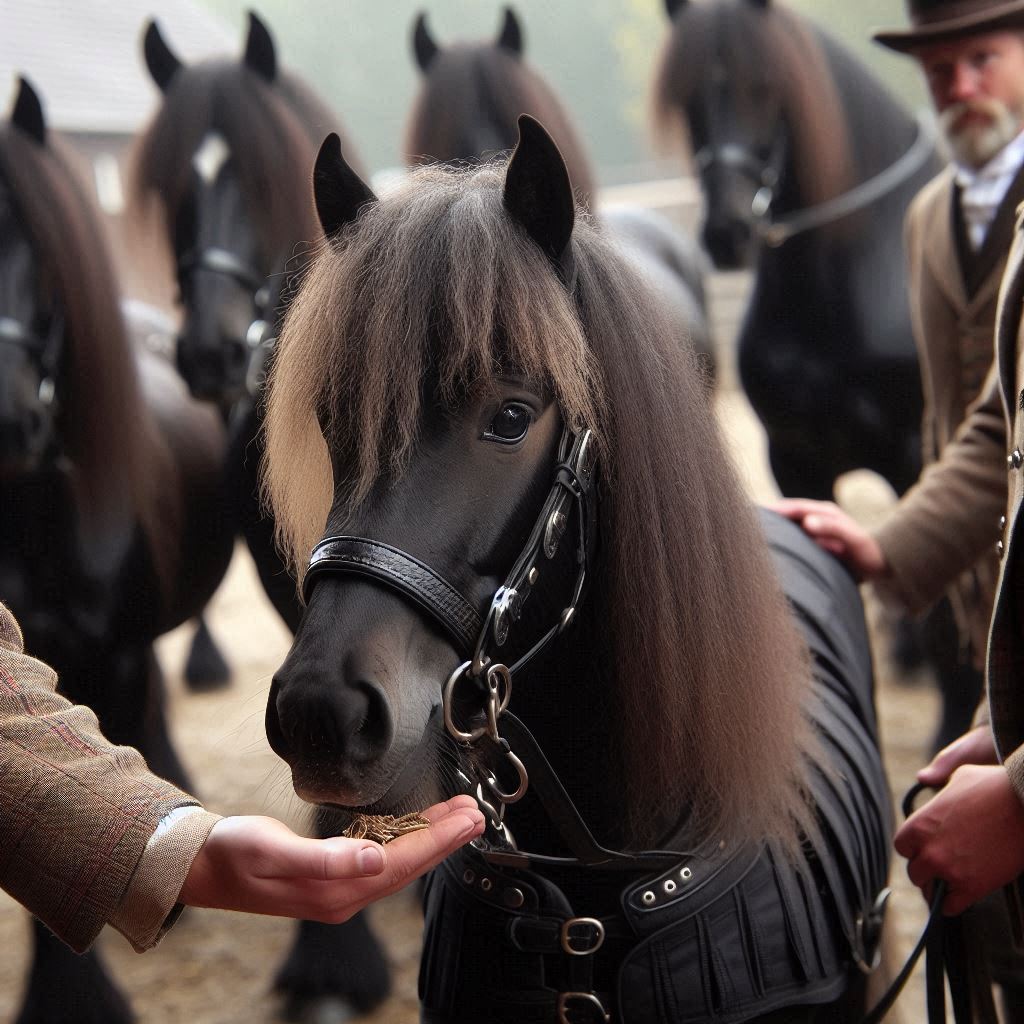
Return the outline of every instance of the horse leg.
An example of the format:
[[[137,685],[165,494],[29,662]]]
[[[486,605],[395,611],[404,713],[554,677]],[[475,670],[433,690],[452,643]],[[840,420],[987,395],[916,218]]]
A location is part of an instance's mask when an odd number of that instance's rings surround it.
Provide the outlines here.
[[[196,620],[197,626],[191,645],[184,670],[184,679],[189,689],[194,692],[208,692],[224,688],[230,680],[231,670],[210,631],[204,616],[200,615]]]
[[[28,981],[20,1010],[14,1018],[15,1024],[65,1024],[71,1020],[78,1024],[131,1024],[135,1017],[127,1001],[110,978],[97,952],[93,950],[79,956],[51,933],[41,922],[32,918],[34,954]]]
[[[316,1021],[330,1019],[340,1024],[356,1015],[368,1013],[387,998],[391,989],[390,970],[385,952],[370,928],[364,911],[342,924],[331,925],[301,920],[291,951],[276,975],[274,988],[285,997],[285,1016],[290,1021]],[[340,834],[338,828],[332,826],[329,813],[319,812],[316,818],[316,832],[323,839]]]

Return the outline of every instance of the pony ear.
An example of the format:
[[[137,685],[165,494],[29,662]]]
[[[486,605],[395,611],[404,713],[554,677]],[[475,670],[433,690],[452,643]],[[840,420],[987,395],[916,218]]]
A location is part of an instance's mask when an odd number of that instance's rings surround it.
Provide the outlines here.
[[[243,62],[249,68],[257,73],[268,82],[273,82],[276,76],[277,64],[274,41],[267,27],[254,11],[250,10],[248,14],[249,20],[249,28]]]
[[[665,0],[665,5],[666,11],[670,20],[674,19],[678,11],[688,5],[689,0]]]
[[[172,80],[183,64],[164,40],[155,20],[150,19],[144,34],[143,50],[147,67],[153,80],[162,92],[166,92]]]
[[[35,90],[25,77],[19,75],[18,82],[18,91],[10,118],[11,122],[38,144],[42,147],[46,142],[46,128],[44,115],[40,98]]]
[[[413,45],[416,61],[421,71],[426,72],[439,52],[439,48],[431,36],[427,24],[426,13],[421,10],[416,17],[413,36]]]
[[[504,9],[504,18],[502,28],[497,42],[497,46],[510,52],[517,56],[522,56],[524,47],[523,33],[517,16],[511,7],[507,6]]]
[[[555,265],[564,283],[569,285],[573,278],[571,240],[575,214],[575,201],[568,172],[558,148],[541,124],[527,114],[521,114],[518,120],[519,139],[507,169],[503,197],[505,207]]]
[[[317,156],[313,173],[313,188],[316,210],[325,235],[329,240],[355,219],[364,205],[377,202],[377,198],[371,190],[351,168],[344,159],[338,134],[333,132],[324,139]]]

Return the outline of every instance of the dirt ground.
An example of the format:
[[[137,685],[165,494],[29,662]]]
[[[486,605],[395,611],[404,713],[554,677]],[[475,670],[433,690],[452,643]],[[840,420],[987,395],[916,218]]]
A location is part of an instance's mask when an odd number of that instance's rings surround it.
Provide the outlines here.
[[[263,596],[247,553],[239,549],[228,576],[211,605],[210,622],[234,669],[233,684],[220,694],[194,695],[187,693],[179,676],[191,631],[183,629],[162,639],[158,651],[168,679],[170,717],[177,743],[202,798],[219,813],[270,813],[303,830],[309,818],[305,808],[291,791],[288,773],[267,745],[263,730],[264,703],[271,676],[287,650],[289,636]],[[293,925],[278,920],[208,911],[187,913],[156,951],[138,957],[116,933],[104,934],[98,946],[144,1024],[271,1024],[279,1019],[280,1006],[270,992],[271,978],[292,937]],[[714,276],[710,289],[713,317],[720,342],[722,370],[718,409],[731,451],[754,498],[768,500],[777,494],[766,467],[763,432],[735,384],[731,340],[748,285],[743,275]],[[885,752],[894,794],[903,793],[923,759],[936,714],[936,700],[928,678],[897,680],[884,658],[885,643],[875,645],[879,711]],[[415,990],[420,934],[419,912],[412,894],[399,894],[371,910],[378,934],[386,937],[395,970],[394,998],[369,1019],[367,1024],[413,1024],[417,1019]],[[9,1020],[18,1005],[26,967],[27,918],[17,905],[0,893],[0,1021]],[[895,893],[889,908],[900,959],[916,939],[924,917],[922,900],[907,882],[901,862],[895,862],[892,877]],[[839,499],[866,522],[880,517],[893,499],[886,485],[866,472],[843,479]],[[900,1019],[906,1024],[925,1020],[920,971],[901,1001]],[[868,615],[877,637],[882,634],[877,609],[871,604]]]

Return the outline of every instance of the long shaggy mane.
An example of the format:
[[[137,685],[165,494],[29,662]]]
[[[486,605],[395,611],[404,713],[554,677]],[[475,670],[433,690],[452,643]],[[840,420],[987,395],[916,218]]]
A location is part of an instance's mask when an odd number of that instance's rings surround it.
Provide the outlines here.
[[[439,162],[475,162],[513,148],[518,138],[517,117],[525,112],[544,124],[562,153],[574,185],[589,206],[597,185],[581,138],[566,109],[549,85],[525,60],[492,43],[452,45],[439,52],[425,74],[407,123],[404,149],[408,163]]]
[[[40,147],[8,124],[0,127],[0,176],[8,182],[25,228],[34,246],[40,279],[51,289],[64,315],[64,349],[61,369],[59,427],[65,453],[75,466],[83,530],[95,540],[112,531],[125,531],[140,519],[155,537],[158,523],[177,520],[175,509],[158,509],[154,482],[170,474],[169,452],[161,442],[141,392],[137,369],[121,311],[112,262],[105,248],[105,233],[91,200],[55,142]]]
[[[288,313],[268,389],[264,493],[277,519],[280,542],[299,576],[324,527],[333,496],[354,508],[382,478],[398,476],[415,446],[425,399],[457,408],[468,392],[490,387],[499,373],[522,372],[553,393],[568,421],[592,425],[599,439],[610,527],[591,597],[599,621],[613,623],[612,652],[617,747],[639,844],[650,839],[645,821],[663,820],[665,806],[690,807],[693,834],[732,838],[774,835],[795,847],[799,827],[810,827],[803,782],[806,759],[816,747],[801,709],[810,671],[752,508],[733,471],[689,350],[651,292],[584,212],[579,210],[573,244],[579,276],[571,299],[539,250],[502,207],[504,167],[420,168],[401,188],[365,210],[341,237],[322,247]],[[437,394],[424,395],[424,380],[438,381]]]
[[[747,0],[692,0],[678,11],[660,57],[653,90],[653,116],[656,134],[662,138],[688,138],[687,104],[722,73],[715,65],[721,59],[742,112],[745,103],[749,118],[773,116],[773,99],[792,133],[795,165],[800,168],[802,191],[809,205],[838,196],[852,184],[849,167],[855,162],[843,115],[842,99],[819,32],[802,18],[774,1],[764,8]]]

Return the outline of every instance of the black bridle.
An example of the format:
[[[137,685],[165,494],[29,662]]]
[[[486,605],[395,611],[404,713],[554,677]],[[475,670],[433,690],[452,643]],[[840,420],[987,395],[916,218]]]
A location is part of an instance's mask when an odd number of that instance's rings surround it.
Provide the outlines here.
[[[43,336],[18,318],[0,314],[0,343],[17,347],[25,351],[35,366],[39,375],[38,400],[40,409],[44,415],[34,454],[43,455],[56,451],[56,420],[59,409],[58,385],[65,333],[64,314],[58,308],[50,318]]]
[[[178,284],[184,285],[200,271],[229,278],[251,293],[254,312],[254,317],[241,341],[248,354],[245,377],[245,392],[241,395],[229,396],[234,403],[241,399],[254,400],[265,383],[268,361],[277,340],[277,313],[280,297],[282,274],[263,275],[257,268],[230,251],[218,246],[208,246],[201,249],[192,249],[182,254],[177,263]]]
[[[484,615],[440,574],[411,555],[376,540],[350,536],[328,536],[314,547],[302,589],[307,603],[318,580],[330,574],[357,575],[381,583],[429,615],[453,643],[464,660],[455,668],[442,689],[442,705],[447,732],[467,755],[467,768],[476,778],[462,777],[468,788],[473,789],[490,825],[488,838],[477,843],[484,857],[505,866],[527,866],[533,863],[586,866],[649,872],[678,863],[686,854],[674,851],[626,853],[604,849],[592,835],[529,730],[508,710],[513,677],[574,622],[598,545],[596,442],[589,428],[576,431],[565,425],[558,447],[552,484],[527,541]],[[574,517],[576,522],[576,571],[570,598],[556,620],[510,667],[499,660],[498,651],[506,644],[548,562],[554,559]],[[522,799],[531,783],[543,807],[575,856],[566,859],[520,851],[503,823],[506,807]],[[456,721],[455,696],[467,684],[482,698],[485,724],[466,729]],[[517,783],[505,790],[487,762],[511,764]]]

